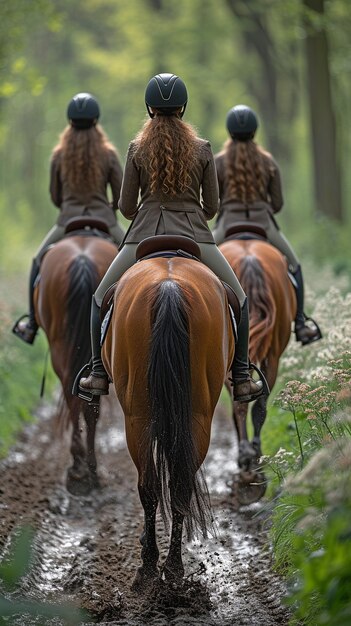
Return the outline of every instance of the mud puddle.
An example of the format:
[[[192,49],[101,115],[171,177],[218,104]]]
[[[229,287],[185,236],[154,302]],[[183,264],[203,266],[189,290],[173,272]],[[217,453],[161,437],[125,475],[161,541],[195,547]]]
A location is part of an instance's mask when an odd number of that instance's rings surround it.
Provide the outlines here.
[[[212,440],[205,466],[205,474],[211,495],[216,535],[205,540],[199,538],[190,543],[184,543],[184,562],[186,573],[184,584],[177,588],[161,583],[144,595],[133,593],[130,587],[140,560],[139,536],[142,530],[143,518],[136,487],[136,472],[126,448],[122,413],[115,398],[108,398],[104,405],[97,436],[97,456],[101,488],[87,497],[74,497],[65,490],[65,474],[70,462],[68,433],[62,439],[55,436],[53,408],[44,407],[40,412],[37,422],[25,431],[20,441],[0,467],[0,560],[7,562],[14,539],[23,525],[30,525],[35,531],[30,568],[10,598],[25,597],[29,600],[82,607],[90,616],[80,622],[81,626],[91,626],[96,623],[113,625],[140,626],[144,624],[182,626],[192,625],[227,626],[288,624],[288,612],[281,602],[285,590],[281,582],[272,571],[270,550],[267,539],[268,515],[261,503],[238,509],[232,492],[232,482],[236,469],[234,435],[230,419],[219,405],[214,419]],[[70,622],[57,618],[46,620],[41,616],[32,616],[21,613],[3,622],[17,626],[62,626]],[[158,533],[161,566],[166,554],[168,540],[159,520]]]

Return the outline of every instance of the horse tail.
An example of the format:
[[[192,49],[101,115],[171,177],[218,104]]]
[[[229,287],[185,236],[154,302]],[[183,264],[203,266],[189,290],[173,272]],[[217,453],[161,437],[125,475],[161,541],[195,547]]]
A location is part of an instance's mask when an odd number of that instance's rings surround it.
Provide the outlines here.
[[[272,290],[268,284],[265,275],[261,262],[254,256],[248,256],[241,259],[239,271],[239,276],[241,284],[248,298],[250,317],[250,360],[259,364],[266,356],[271,345],[272,335],[275,323],[277,310]]]
[[[151,423],[147,445],[147,466],[145,480],[158,499],[162,516],[167,526],[167,516],[171,510],[185,516],[185,521],[188,537],[192,536],[194,529],[200,529],[206,536],[210,513],[210,508],[207,488],[199,467],[192,428],[192,402],[188,306],[183,291],[177,283],[171,280],[166,280],[158,286],[152,312],[152,326],[148,370],[148,384],[151,415]]]
[[[74,380],[78,372],[91,359],[90,324],[91,298],[99,282],[99,276],[97,268],[91,259],[84,254],[80,254],[72,262],[69,267],[69,286],[67,291],[66,314],[65,330],[67,334],[67,360],[69,364],[69,376],[68,385],[73,385]]]

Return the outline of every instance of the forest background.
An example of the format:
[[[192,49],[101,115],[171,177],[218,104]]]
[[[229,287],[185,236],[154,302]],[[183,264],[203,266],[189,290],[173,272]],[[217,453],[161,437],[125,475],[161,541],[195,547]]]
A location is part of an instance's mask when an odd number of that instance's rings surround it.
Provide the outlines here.
[[[48,192],[50,154],[66,124],[66,104],[75,93],[85,91],[93,93],[100,103],[102,124],[124,160],[128,144],[145,119],[144,92],[147,81],[156,73],[166,71],[179,74],[188,86],[189,100],[186,119],[195,125],[201,135],[209,139],[215,152],[220,149],[227,137],[225,122],[226,113],[234,104],[245,103],[257,112],[260,122],[257,141],[271,151],[281,167],[285,201],[279,224],[303,260],[310,257],[319,263],[329,262],[337,273],[349,270],[350,212],[351,183],[348,168],[351,140],[349,129],[351,70],[351,12],[348,0],[131,0],[30,0],[0,0],[0,151],[1,165],[0,208],[0,263],[5,274],[26,269],[37,246],[57,218],[57,210],[51,203]]]
[[[283,406],[272,405],[263,435],[264,450],[276,480],[271,480],[270,494],[279,493],[273,517],[272,540],[277,567],[291,580],[292,598],[298,623],[348,626],[351,622],[351,530],[350,449],[351,288],[351,178],[348,171],[351,145],[350,123],[351,81],[351,10],[349,0],[83,0],[0,0],[0,456],[4,455],[26,420],[33,421],[33,409],[37,406],[46,342],[42,332],[32,348],[21,343],[9,332],[16,316],[27,309],[27,278],[32,257],[44,236],[56,221],[57,212],[48,195],[50,154],[66,124],[66,106],[76,92],[89,91],[97,97],[102,111],[101,123],[124,160],[128,144],[145,120],[144,89],[151,75],[164,71],[179,74],[188,86],[189,100],[186,117],[212,145],[214,152],[220,150],[227,137],[225,122],[227,112],[234,104],[247,104],[257,112],[260,122],[256,140],[273,153],[281,168],[285,205],[277,220],[300,257],[306,278],[306,309],[320,322],[325,340],[303,350],[292,340],[281,364],[277,392],[283,389]],[[53,373],[49,373],[47,392],[56,385]]]

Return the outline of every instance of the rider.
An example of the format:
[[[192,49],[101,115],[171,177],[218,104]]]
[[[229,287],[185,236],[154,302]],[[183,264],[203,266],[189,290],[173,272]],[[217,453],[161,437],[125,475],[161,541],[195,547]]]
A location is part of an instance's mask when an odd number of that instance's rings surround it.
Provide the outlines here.
[[[297,312],[295,320],[295,339],[305,345],[318,340],[322,336],[318,325],[304,314],[304,286],[301,266],[289,243],[280,230],[273,215],[281,210],[283,201],[279,168],[273,157],[253,140],[258,126],[258,119],[253,110],[245,105],[236,105],[227,114],[227,128],[231,138],[227,140],[222,151],[214,156],[219,183],[220,205],[219,216],[213,234],[217,246],[224,241],[226,230],[238,222],[255,222],[264,227],[269,242],[274,246],[287,258],[289,271],[293,275],[297,299]],[[305,323],[308,319],[312,322],[311,327]]]
[[[89,377],[80,379],[80,388],[95,395],[108,394],[108,378],[101,361],[100,332],[100,307],[105,292],[136,260],[136,248],[143,239],[159,234],[183,235],[194,239],[199,245],[203,262],[234,290],[241,304],[242,314],[232,371],[235,397],[237,401],[251,401],[263,393],[262,381],[254,382],[249,375],[248,348],[248,313],[246,297],[235,274],[215,244],[207,223],[218,211],[218,182],[210,143],[196,136],[193,127],[182,120],[187,103],[187,91],[184,82],[176,75],[164,73],[153,76],[147,85],[145,95],[146,108],[150,117],[129,146],[122,186],[119,207],[124,216],[133,221],[125,240],[125,244],[111,265],[95,293],[92,301],[91,336],[93,359],[93,368]],[[141,200],[138,206],[139,189]],[[202,204],[199,198],[202,189]]]
[[[33,295],[35,282],[39,272],[40,261],[44,251],[47,247],[63,238],[66,224],[71,218],[81,216],[91,216],[104,220],[108,227],[111,236],[118,245],[126,234],[117,222],[116,217],[123,173],[117,152],[98,123],[100,112],[97,100],[89,93],[78,93],[69,102],[67,112],[69,124],[61,135],[58,145],[54,148],[51,160],[50,193],[52,201],[60,210],[57,222],[42,242],[32,262],[29,283],[29,314],[19,318],[13,328],[13,332],[26,343],[33,344],[38,328],[34,311]],[[110,204],[107,195],[107,184],[109,184],[112,192],[112,203]]]

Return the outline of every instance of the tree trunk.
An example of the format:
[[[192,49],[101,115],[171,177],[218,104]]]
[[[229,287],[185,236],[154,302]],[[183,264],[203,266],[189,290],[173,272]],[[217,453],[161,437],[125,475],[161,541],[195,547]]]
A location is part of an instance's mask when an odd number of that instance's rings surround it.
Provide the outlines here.
[[[307,90],[309,102],[314,174],[314,189],[317,212],[341,222],[343,218],[340,166],[338,160],[336,140],[336,126],[331,93],[331,79],[329,69],[328,42],[324,25],[321,19],[324,15],[324,0],[303,0],[304,7],[307,9],[305,17],[306,38]]]
[[[233,14],[239,21],[245,47],[248,55],[253,51],[255,51],[261,71],[253,76],[247,76],[246,80],[248,88],[257,101],[259,109],[259,118],[263,119],[269,150],[279,159],[283,157],[289,159],[289,151],[288,144],[285,140],[278,109],[278,91],[277,86],[278,82],[277,71],[275,61],[277,54],[274,43],[266,23],[266,17],[264,11],[255,0],[226,0],[229,8]]]

